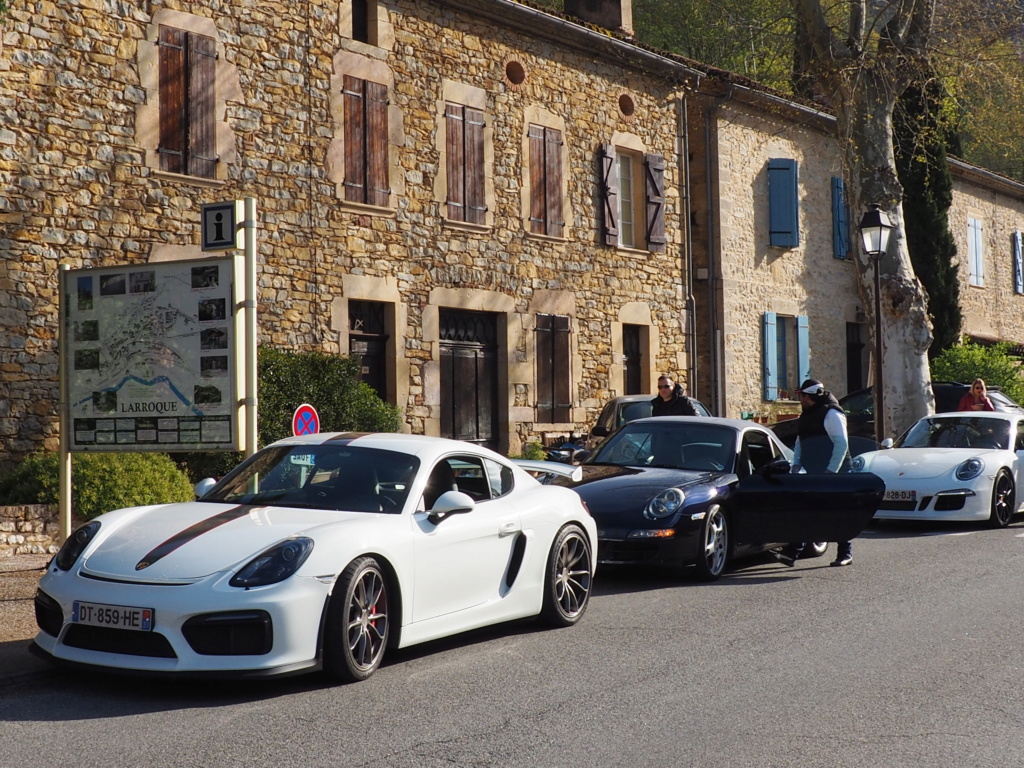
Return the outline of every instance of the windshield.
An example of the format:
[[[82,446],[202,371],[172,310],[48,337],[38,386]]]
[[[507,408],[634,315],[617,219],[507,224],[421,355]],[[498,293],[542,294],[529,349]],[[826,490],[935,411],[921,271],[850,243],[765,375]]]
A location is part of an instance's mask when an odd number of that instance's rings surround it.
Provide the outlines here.
[[[297,445],[269,447],[259,452],[223,478],[201,501],[368,512],[401,511],[419,466],[419,460],[407,454],[335,444],[320,445]]]
[[[733,472],[736,454],[736,431],[724,426],[687,423],[658,419],[628,424],[608,438],[585,463],[671,468],[694,470]]]
[[[951,415],[933,417],[920,420],[896,442],[895,447],[908,448],[938,447],[943,448],[962,448],[1007,449],[1009,444],[1009,424],[1003,419]]]

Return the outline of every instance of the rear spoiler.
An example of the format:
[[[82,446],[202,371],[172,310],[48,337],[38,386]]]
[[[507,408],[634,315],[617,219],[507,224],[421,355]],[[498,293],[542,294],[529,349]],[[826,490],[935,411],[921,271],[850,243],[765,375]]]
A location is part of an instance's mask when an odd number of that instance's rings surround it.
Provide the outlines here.
[[[544,474],[553,474],[569,478],[574,482],[579,482],[583,476],[582,468],[578,465],[572,465],[558,462],[534,460],[517,459],[512,462],[528,472]]]

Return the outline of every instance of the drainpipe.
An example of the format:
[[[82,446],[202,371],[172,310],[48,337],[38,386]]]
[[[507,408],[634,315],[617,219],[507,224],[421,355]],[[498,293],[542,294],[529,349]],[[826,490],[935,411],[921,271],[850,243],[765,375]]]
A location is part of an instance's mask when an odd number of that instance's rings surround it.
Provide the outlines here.
[[[712,118],[722,104],[731,98],[732,92],[731,86],[729,92],[719,97],[705,113],[704,125],[705,141],[705,168],[707,249],[709,270],[708,277],[709,346],[712,374],[712,412],[720,417],[726,415],[724,411],[724,364],[722,352],[722,331],[718,323],[719,305],[718,291],[722,285],[717,275],[717,266],[714,237],[714,196],[712,186],[712,173],[713,169],[711,148],[712,128]]]
[[[680,156],[680,165],[683,171],[682,186],[680,195],[682,206],[681,215],[684,226],[684,236],[682,252],[682,270],[685,293],[685,308],[687,362],[687,385],[690,396],[700,399],[697,387],[696,344],[696,325],[695,302],[693,290],[693,273],[691,217],[691,187],[688,130],[688,101],[686,89],[678,99],[677,116],[677,145]]]

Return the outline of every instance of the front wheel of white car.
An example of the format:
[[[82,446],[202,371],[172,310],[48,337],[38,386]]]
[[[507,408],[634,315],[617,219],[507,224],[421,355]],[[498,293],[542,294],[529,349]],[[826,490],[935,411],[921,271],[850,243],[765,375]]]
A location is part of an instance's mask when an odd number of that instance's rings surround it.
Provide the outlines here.
[[[1004,528],[1008,526],[1013,516],[1015,508],[1015,492],[1013,480],[1005,469],[1000,469],[993,484],[989,525],[993,528]]]
[[[544,622],[555,627],[567,627],[577,623],[586,610],[589,600],[593,570],[591,546],[582,528],[570,523],[560,530],[553,543],[548,557],[544,581],[544,595],[541,617]]]
[[[324,667],[330,676],[343,682],[357,682],[369,678],[380,665],[387,645],[390,629],[388,584],[380,565],[373,557],[361,557],[351,562],[338,579],[328,607],[324,653]]]

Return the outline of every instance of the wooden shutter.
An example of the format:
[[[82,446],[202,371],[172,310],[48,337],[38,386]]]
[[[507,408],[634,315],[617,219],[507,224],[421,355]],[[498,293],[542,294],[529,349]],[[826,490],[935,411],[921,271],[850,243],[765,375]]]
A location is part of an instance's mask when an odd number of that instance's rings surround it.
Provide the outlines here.
[[[768,170],[769,214],[769,233],[771,246],[790,248],[799,246],[799,224],[797,162],[790,158],[769,159]]]
[[[190,33],[188,37],[189,45],[189,85],[187,102],[189,111],[188,134],[188,174],[204,178],[215,178],[217,160],[215,122],[216,42],[211,37]]]
[[[388,101],[387,87],[382,84],[366,81],[366,96],[365,103],[367,111],[366,124],[366,141],[367,149],[366,204],[384,207],[388,205],[390,194],[388,159],[388,121],[387,117]]]
[[[796,320],[797,332],[797,355],[799,378],[797,384],[811,378],[809,358],[809,324],[807,316],[797,316]]]
[[[366,168],[365,157],[366,129],[364,103],[365,81],[345,74],[343,85],[344,119],[344,134],[345,200],[355,202],[366,202]]]
[[[645,170],[647,236],[648,250],[652,252],[664,252],[666,248],[664,201],[664,179],[665,161],[662,155],[648,154],[645,158]]]
[[[554,398],[553,421],[563,423],[570,421],[571,405],[571,372],[570,349],[570,317],[557,315],[553,319],[552,331],[553,341],[552,365],[554,389]]]
[[[763,398],[767,401],[774,401],[778,399],[777,339],[777,318],[775,312],[766,312],[763,316],[762,327],[763,349]]]
[[[618,223],[618,178],[616,165],[617,155],[615,147],[607,144],[601,146],[600,158],[601,190],[603,209],[604,241],[606,245],[617,246],[619,234]]]
[[[161,25],[159,29],[158,50],[159,84],[159,128],[160,134],[158,151],[161,170],[174,173],[185,173],[186,127],[186,79],[186,35],[184,31]]]
[[[983,225],[981,220],[970,218],[968,222],[968,248],[969,270],[969,281],[970,285],[981,287],[984,283],[983,234]]]
[[[552,363],[554,351],[553,315],[539,314],[536,319],[536,357],[537,379],[537,421],[544,423],[554,422],[554,372]]]
[[[464,123],[465,129],[465,185],[466,222],[481,224],[486,223],[485,177],[484,146],[484,115],[482,110],[466,106]]]
[[[832,199],[833,241],[833,254],[836,259],[847,259],[849,252],[849,209],[845,192],[844,180],[840,177],[832,177],[831,181]]]
[[[545,132],[543,126],[530,125],[528,131],[529,153],[530,193],[530,232],[536,234],[546,234],[545,221],[546,209],[545,194],[546,190],[544,153],[545,147]]]
[[[563,235],[562,184],[561,149],[562,143],[561,132],[551,128],[545,128],[545,162],[546,234],[559,238]]]
[[[1022,258],[1022,233],[1018,230],[1013,233],[1012,237],[1015,293],[1020,294],[1024,294],[1024,258]]]
[[[464,107],[448,103],[446,107],[446,147],[447,195],[447,218],[454,221],[466,221]]]

